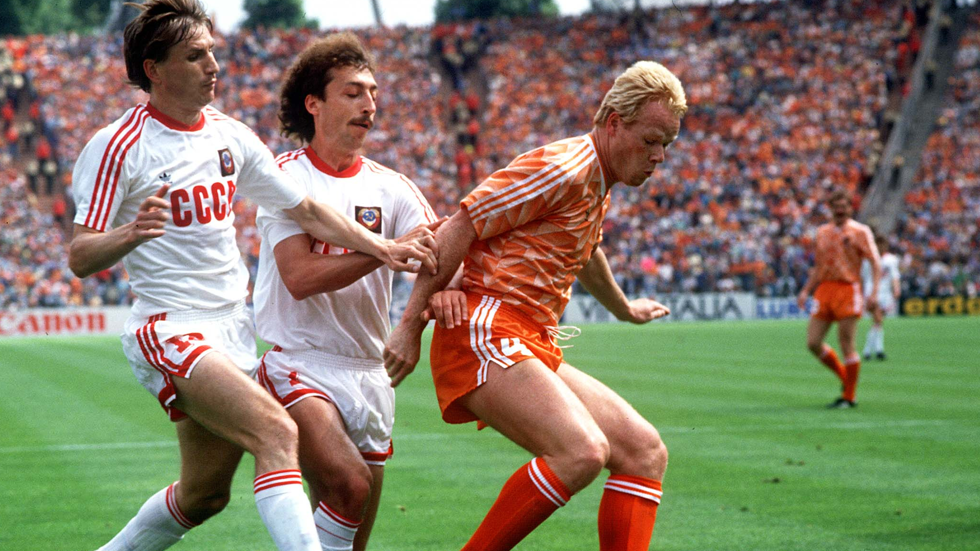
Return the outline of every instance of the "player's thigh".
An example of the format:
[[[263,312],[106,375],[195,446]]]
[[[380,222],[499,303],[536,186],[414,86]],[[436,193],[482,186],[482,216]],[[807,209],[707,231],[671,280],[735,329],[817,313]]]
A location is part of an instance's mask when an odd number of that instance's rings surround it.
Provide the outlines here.
[[[807,343],[810,348],[817,346],[823,342],[833,322],[824,318],[811,317],[808,323],[807,330]]]
[[[462,404],[483,421],[520,446],[535,455],[557,455],[582,448],[583,444],[605,446],[605,437],[584,404],[560,377],[537,359],[527,359],[505,369],[491,362],[486,382],[461,399]]]
[[[597,379],[564,362],[556,373],[583,403],[606,437],[610,446],[610,457],[607,466],[612,472],[630,471],[630,474],[650,476],[650,469],[654,469],[665,461],[666,452],[658,432],[652,424],[644,418],[623,398]]]
[[[854,351],[855,347],[857,328],[860,317],[855,316],[842,319],[838,321],[838,337],[842,351],[846,354]]]
[[[371,475],[360,452],[348,436],[343,418],[333,403],[317,397],[310,397],[297,402],[287,410],[296,423],[299,431],[299,459],[304,475],[318,494],[323,494],[326,490],[323,486],[328,486],[336,480],[354,476],[366,479]]]
[[[174,405],[213,433],[253,452],[261,445],[263,437],[285,429],[283,421],[288,421],[285,411],[273,398],[221,353],[212,352],[200,360],[191,377],[186,379],[174,378],[177,395]]]
[[[178,493],[192,498],[196,501],[225,497],[229,496],[233,477],[243,453],[242,448],[216,435],[192,419],[186,418],[175,424],[181,453],[181,469]]]

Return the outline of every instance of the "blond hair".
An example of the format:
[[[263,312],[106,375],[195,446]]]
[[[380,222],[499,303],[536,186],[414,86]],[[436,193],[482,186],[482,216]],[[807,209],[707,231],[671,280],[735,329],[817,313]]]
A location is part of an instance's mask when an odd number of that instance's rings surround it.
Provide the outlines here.
[[[628,124],[634,121],[645,104],[651,100],[662,104],[678,117],[684,116],[688,109],[685,92],[679,79],[664,66],[654,61],[639,61],[617,77],[612,87],[605,96],[599,109],[594,118],[594,125],[602,126],[614,111]]]

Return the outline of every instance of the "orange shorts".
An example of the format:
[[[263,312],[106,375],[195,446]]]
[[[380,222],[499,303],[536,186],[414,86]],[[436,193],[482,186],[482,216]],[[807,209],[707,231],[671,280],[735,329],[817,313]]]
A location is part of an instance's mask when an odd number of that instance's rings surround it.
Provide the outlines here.
[[[535,358],[543,362],[549,369],[556,371],[562,362],[562,352],[553,342],[545,327],[536,322],[513,306],[502,303],[500,299],[467,292],[469,324],[447,329],[436,326],[430,349],[430,362],[437,396],[444,420],[448,423],[465,423],[479,419],[459,403],[459,399],[486,382],[491,363],[507,368],[523,360]]]
[[[864,301],[860,283],[853,283],[842,281],[825,281],[819,284],[813,296],[813,304],[811,310],[811,317],[831,322],[862,315],[864,308]]]

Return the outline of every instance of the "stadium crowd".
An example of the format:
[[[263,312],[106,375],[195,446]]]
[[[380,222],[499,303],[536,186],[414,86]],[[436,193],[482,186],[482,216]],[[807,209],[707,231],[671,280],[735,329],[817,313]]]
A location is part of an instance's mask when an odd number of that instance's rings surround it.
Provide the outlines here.
[[[559,137],[588,132],[595,109],[616,75],[638,58],[657,59],[671,68],[684,81],[692,108],[683,123],[682,134],[650,186],[620,190],[604,227],[606,252],[622,287],[629,293],[697,292],[747,290],[763,295],[793,296],[805,277],[812,231],[828,216],[821,199],[832,185],[862,192],[882,146],[890,91],[902,80],[919,45],[906,3],[896,0],[829,0],[820,4],[791,2],[652,10],[638,18],[619,14],[588,15],[550,20],[501,19],[457,26],[369,29],[355,31],[377,56],[380,92],[377,122],[366,146],[366,155],[416,180],[438,214],[452,213],[461,194],[517,154]],[[934,293],[949,280],[957,291],[976,292],[980,271],[976,257],[978,208],[977,106],[980,95],[979,41],[974,31],[961,48],[954,106],[947,110],[925,159],[921,186],[908,196],[913,209],[892,241],[910,269],[904,288],[910,294]],[[32,133],[46,144],[56,180],[49,189],[57,203],[70,194],[71,165],[98,122],[111,119],[146,97],[124,83],[120,35],[94,37],[60,35],[7,40],[1,59],[33,89],[33,107],[10,107],[36,123]],[[122,267],[112,268],[90,282],[73,281],[63,264],[65,238],[40,232],[57,226],[33,207],[26,167],[3,171],[4,225],[0,263],[5,306],[126,302],[128,296]],[[278,133],[278,89],[281,72],[315,34],[309,30],[258,30],[217,36],[216,56],[222,68],[215,107],[251,126],[276,154],[297,147]],[[259,247],[252,205],[236,204],[240,247],[254,275]],[[72,206],[63,204],[51,214],[70,220]],[[33,256],[32,268],[16,268]]]
[[[915,186],[906,196],[907,207],[901,218],[894,241],[904,257],[903,293],[914,295],[948,296],[959,294],[976,297],[980,291],[980,208],[980,15],[973,14],[961,39],[950,83],[949,97],[926,147]]]

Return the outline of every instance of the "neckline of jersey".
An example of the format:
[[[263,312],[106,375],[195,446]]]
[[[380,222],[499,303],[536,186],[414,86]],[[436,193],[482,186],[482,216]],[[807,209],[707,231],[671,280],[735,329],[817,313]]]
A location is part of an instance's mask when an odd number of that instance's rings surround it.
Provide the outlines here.
[[[601,187],[600,192],[600,197],[605,198],[607,188],[606,179],[606,171],[603,165],[603,161],[600,155],[594,138],[591,133],[585,135],[589,141],[591,148],[595,154],[599,167],[600,183]]]
[[[148,113],[166,127],[176,131],[187,132],[191,132],[200,130],[204,127],[205,119],[203,112],[200,113],[200,117],[196,123],[192,125],[185,124],[165,114],[151,104],[147,102],[146,107]]]
[[[353,164],[342,171],[337,171],[331,167],[318,156],[312,146],[307,146],[305,149],[308,157],[315,168],[328,175],[337,178],[349,178],[357,175],[360,171],[363,164],[362,157],[357,155]]]

